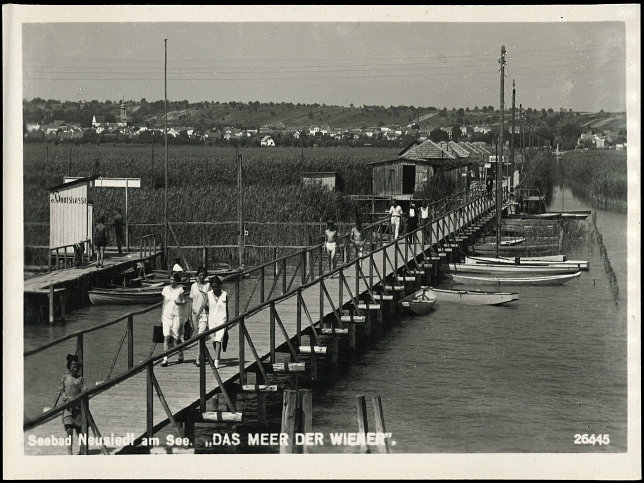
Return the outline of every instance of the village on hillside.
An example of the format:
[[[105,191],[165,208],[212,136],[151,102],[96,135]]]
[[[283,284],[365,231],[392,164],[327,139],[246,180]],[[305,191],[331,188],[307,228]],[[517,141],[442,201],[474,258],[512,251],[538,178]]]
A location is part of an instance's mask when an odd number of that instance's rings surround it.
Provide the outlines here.
[[[326,146],[341,145],[364,146],[403,146],[415,139],[430,139],[435,142],[466,141],[492,145],[498,133],[498,109],[495,117],[493,107],[489,105],[480,112],[493,114],[486,117],[468,117],[463,109],[456,110],[452,118],[446,110],[431,112],[406,123],[355,127],[332,126],[328,123],[304,123],[299,127],[288,126],[282,121],[267,122],[258,126],[220,125],[209,128],[184,124],[198,115],[198,110],[174,110],[168,113],[168,138],[172,144],[238,145],[264,147],[287,146]],[[145,119],[133,114],[139,107],[127,102],[116,104],[118,115],[91,115],[91,123],[68,120],[71,109],[78,111],[84,107],[81,102],[70,106],[50,101],[32,100],[24,114],[24,142],[73,143],[77,144],[109,142],[126,143],[150,143],[163,138],[165,132],[156,115]],[[540,112],[531,110],[536,116],[523,116],[524,124],[518,118],[513,131],[519,135],[525,130],[528,135],[534,135],[534,145],[554,148],[558,144],[562,149],[589,148],[625,150],[626,146],[625,122],[620,114],[594,116],[589,113],[576,114],[577,118],[586,114],[590,120],[580,119],[572,130],[566,124],[558,134],[551,121],[556,114],[570,116],[566,112],[554,113],[552,109]],[[555,138],[555,134],[566,137],[566,141]],[[58,114],[66,119],[50,119]],[[485,122],[472,123],[477,119]]]

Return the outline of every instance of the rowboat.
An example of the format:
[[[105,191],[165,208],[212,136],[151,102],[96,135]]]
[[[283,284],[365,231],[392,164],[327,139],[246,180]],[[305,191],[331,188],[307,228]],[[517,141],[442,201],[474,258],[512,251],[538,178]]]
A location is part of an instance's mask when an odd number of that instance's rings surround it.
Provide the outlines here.
[[[431,294],[428,288],[422,288],[422,289],[402,299],[401,304],[406,310],[416,315],[422,315],[431,311],[437,300],[435,296]]]
[[[448,265],[450,272],[462,273],[485,274],[513,275],[515,274],[538,275],[564,274],[577,272],[579,269],[576,265],[568,266],[563,264],[553,265],[537,265],[492,263],[488,264],[482,263],[449,263]]]
[[[468,305],[499,305],[508,303],[519,299],[519,293],[501,292],[496,292],[473,290],[465,290],[443,289],[430,287],[427,292],[434,296],[440,301],[461,303]]]
[[[151,289],[142,288],[118,289],[93,289],[88,291],[88,295],[91,303],[95,305],[117,305],[140,304],[151,304],[163,300],[162,289],[156,287]]]
[[[505,256],[511,256],[525,254],[545,254],[545,253],[558,251],[558,245],[552,244],[545,245],[539,244],[518,244],[520,245],[504,246],[499,246],[499,254]],[[481,255],[492,254],[496,254],[496,243],[480,243],[472,246],[472,251],[477,254]]]
[[[563,262],[567,261],[566,255],[560,254],[555,255],[533,256],[502,257],[495,257],[473,256],[466,257],[466,261],[469,260],[490,260],[485,262],[483,263],[493,263],[493,261],[507,260],[515,263],[518,258],[520,262]]]
[[[582,260],[570,260],[560,261],[546,260],[534,258],[517,257],[513,258],[503,257],[475,257],[469,256],[465,258],[465,264],[480,265],[491,264],[515,266],[528,267],[550,267],[554,268],[569,267],[587,271],[589,268],[589,262]]]
[[[459,274],[454,273],[449,275],[455,283],[468,284],[480,284],[507,285],[556,285],[565,283],[580,276],[581,271],[571,274],[560,274],[544,276],[536,276],[514,277],[507,276],[487,277]]]
[[[526,237],[506,236],[501,236],[499,243],[500,246],[512,246],[521,244],[526,241]],[[496,243],[495,237],[485,237],[480,241],[483,243]]]

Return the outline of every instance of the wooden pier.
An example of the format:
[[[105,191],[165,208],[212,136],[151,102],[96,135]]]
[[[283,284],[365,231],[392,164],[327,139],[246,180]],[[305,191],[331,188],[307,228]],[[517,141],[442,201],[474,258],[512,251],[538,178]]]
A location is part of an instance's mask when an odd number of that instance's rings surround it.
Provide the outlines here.
[[[207,338],[214,330],[194,337],[180,346],[184,352],[184,362],[178,363],[177,347],[134,365],[132,331],[134,317],[143,312],[160,309],[158,305],[121,318],[128,321],[122,341],[128,340],[128,369],[78,396],[24,423],[25,454],[65,454],[66,447],[28,445],[29,437],[63,435],[61,416],[63,408],[80,403],[84,431],[97,436],[132,437],[83,448],[84,454],[128,452],[138,446],[148,449],[166,443],[154,439],[161,429],[194,443],[194,423],[228,422],[233,425],[248,418],[238,406],[237,394],[251,394],[257,397],[257,420],[265,419],[265,393],[286,390],[275,382],[275,374],[289,374],[301,382],[320,380],[324,370],[337,364],[339,352],[369,345],[387,325],[401,319],[400,299],[423,283],[429,283],[439,276],[439,263],[454,260],[494,216],[494,198],[483,195],[406,235],[391,242],[381,222],[369,226],[365,256],[347,261],[332,272],[324,271],[322,244],[252,269],[237,277],[231,295],[231,320],[226,324],[230,337],[227,352],[223,352],[219,368],[215,368],[210,352],[212,345]],[[256,282],[247,298],[241,298],[240,283],[244,275]],[[64,338],[77,338],[78,351],[82,360],[83,335],[87,330]],[[213,407],[211,400],[216,393],[224,407]],[[36,356],[44,347],[25,353],[25,358]],[[161,367],[160,363],[167,354],[170,359],[168,367]],[[194,365],[200,347],[200,366]],[[288,277],[286,266],[296,267]]]
[[[157,240],[158,235],[148,235],[141,238],[141,245],[138,251],[120,254],[106,252],[103,266],[97,268],[96,263],[86,263],[80,266],[69,266],[67,257],[63,258],[64,268],[57,269],[59,265],[58,255],[53,270],[32,276],[24,280],[24,292],[25,306],[24,321],[28,323],[48,321],[51,325],[56,320],[64,321],[66,312],[71,308],[81,306],[87,303],[87,291],[93,287],[104,287],[107,282],[114,279],[121,273],[147,264],[154,267],[163,255],[162,245]]]

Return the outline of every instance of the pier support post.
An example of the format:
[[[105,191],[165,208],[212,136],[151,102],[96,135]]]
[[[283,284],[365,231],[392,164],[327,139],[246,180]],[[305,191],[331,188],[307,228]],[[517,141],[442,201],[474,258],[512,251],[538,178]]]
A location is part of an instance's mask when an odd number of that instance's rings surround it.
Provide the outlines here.
[[[297,390],[286,389],[283,394],[282,416],[281,425],[281,433],[286,435],[287,439],[286,444],[280,444],[280,454],[289,454],[294,453],[295,434],[295,430],[297,407]]]
[[[49,288],[49,324],[52,325],[54,324],[54,287],[52,283]]]
[[[377,396],[372,396],[372,404],[374,413],[375,421],[375,431],[378,433],[386,434],[385,433],[384,413],[382,407],[381,399],[379,395],[375,395]],[[384,445],[377,445],[378,451],[382,453],[388,453],[388,446],[386,438],[384,440]]]
[[[298,391],[298,395],[300,402],[302,431],[305,433],[313,433],[313,428],[312,416],[313,410],[313,404],[312,391],[309,389],[301,389]],[[308,447],[305,443],[302,447],[302,453],[309,453]]]
[[[134,349],[133,326],[133,315],[130,313],[128,316],[127,324],[128,342],[128,369],[132,368],[134,364]]]
[[[365,396],[363,395],[357,395],[356,398],[357,411],[358,423],[358,432],[365,435],[365,443],[361,442],[361,453],[369,453],[369,448],[366,442],[366,436],[368,432],[368,420],[367,416]]]

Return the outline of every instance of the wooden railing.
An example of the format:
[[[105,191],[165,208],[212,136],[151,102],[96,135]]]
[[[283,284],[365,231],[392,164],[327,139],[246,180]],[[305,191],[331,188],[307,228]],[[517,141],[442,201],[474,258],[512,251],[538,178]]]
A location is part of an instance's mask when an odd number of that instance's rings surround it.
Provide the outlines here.
[[[91,256],[91,242],[89,239],[81,241],[75,244],[71,244],[48,249],[49,271],[76,266],[82,266],[90,262]],[[52,268],[52,261],[56,264]],[[61,257],[62,259],[62,267],[61,264]]]
[[[100,432],[90,412],[89,402],[114,386],[142,372],[146,373],[146,436],[151,437],[166,424],[172,424],[183,437],[184,430],[169,409],[154,373],[155,364],[164,358],[197,345],[200,349],[199,400],[179,413],[198,408],[204,413],[207,399],[219,390],[226,401],[229,411],[234,413],[236,408],[207,348],[206,342],[213,333],[224,328],[238,327],[238,371],[235,377],[243,386],[246,382],[247,363],[253,365],[262,381],[269,381],[264,360],[275,363],[278,344],[276,335],[278,330],[282,335],[294,362],[299,362],[299,354],[292,340],[300,344],[304,325],[311,327],[311,348],[319,343],[316,329],[325,318],[325,304],[331,308],[332,332],[346,329],[340,311],[348,304],[352,318],[359,311],[361,286],[366,289],[363,294],[369,304],[378,302],[373,290],[378,286],[386,295],[389,290],[385,282],[388,277],[398,278],[399,270],[421,260],[434,250],[448,243],[469,224],[495,207],[494,195],[485,194],[394,240],[389,240],[383,229],[384,221],[367,226],[370,251],[325,273],[320,265],[320,245],[254,268],[234,277],[235,289],[234,317],[228,322],[195,336],[190,340],[134,365],[134,340],[132,336],[134,317],[159,308],[161,302],[140,311],[131,313],[96,327],[77,332],[33,350],[24,353],[24,359],[35,356],[43,351],[75,338],[79,357],[83,360],[83,339],[85,335],[127,320],[127,325],[106,379],[94,387],[24,423],[23,430],[30,430],[58,416],[64,409],[81,405],[82,432],[86,434],[89,428],[100,438]],[[258,329],[268,332],[268,354],[260,355],[246,326],[246,320],[263,311],[267,313],[267,323]],[[240,294],[240,282],[247,274],[258,273],[257,284],[261,285],[259,303],[251,307],[252,293],[243,309]],[[295,331],[289,334],[280,316],[280,303],[293,298],[297,307]],[[112,369],[126,337],[128,341],[128,370],[112,377]],[[153,399],[156,392],[169,418],[155,427],[153,419]],[[306,305],[302,292],[317,287],[319,295],[319,318],[312,315],[318,311]],[[206,362],[210,367],[218,383],[218,388],[208,393],[206,389]],[[338,278],[338,292],[336,300],[329,292],[325,281],[332,276]],[[285,269],[288,259],[299,261],[299,267],[288,282]],[[266,273],[270,269],[274,274],[272,287],[266,297]],[[378,255],[382,255],[381,266],[373,259]],[[292,284],[299,272],[299,285]],[[251,350],[251,357],[246,357],[246,346]],[[280,294],[273,294],[278,283]],[[349,297],[349,303],[345,302],[345,292]],[[87,454],[88,448],[84,446],[83,453]],[[353,277],[347,278],[346,274],[351,272]],[[138,445],[142,436],[133,443]],[[311,263],[311,257],[319,263]]]

